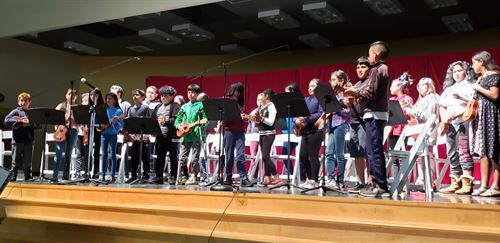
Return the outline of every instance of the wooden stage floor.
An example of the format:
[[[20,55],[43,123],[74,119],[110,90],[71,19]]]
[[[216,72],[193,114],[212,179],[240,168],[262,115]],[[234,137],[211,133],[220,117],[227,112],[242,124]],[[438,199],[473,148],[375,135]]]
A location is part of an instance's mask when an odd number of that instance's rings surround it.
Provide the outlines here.
[[[270,191],[266,188],[257,187],[233,192],[212,192],[206,187],[194,186],[136,185],[115,184],[95,186],[89,184],[73,185],[55,185],[17,182],[9,184],[0,197],[0,205],[6,208],[7,217],[0,226],[0,242],[100,242],[104,241],[119,242],[238,242],[385,242],[389,241],[408,242],[497,242],[500,237],[500,199],[450,195],[435,193],[432,201],[427,201],[423,192],[412,192],[406,200],[368,198],[357,195],[329,192],[323,196],[317,190],[303,195],[298,189],[289,191],[285,188]]]

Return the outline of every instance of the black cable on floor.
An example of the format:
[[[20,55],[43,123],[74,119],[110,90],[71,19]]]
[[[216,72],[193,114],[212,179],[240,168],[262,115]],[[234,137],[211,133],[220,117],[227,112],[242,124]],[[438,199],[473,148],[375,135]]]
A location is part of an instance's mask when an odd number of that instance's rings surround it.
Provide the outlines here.
[[[213,236],[213,234],[218,225],[221,221],[224,215],[225,215],[228,208],[231,204],[234,199],[238,193],[238,190],[234,191],[233,190],[233,195],[231,199],[225,208],[223,212],[219,218],[217,222],[213,228],[208,239],[208,243],[210,243],[211,240]]]

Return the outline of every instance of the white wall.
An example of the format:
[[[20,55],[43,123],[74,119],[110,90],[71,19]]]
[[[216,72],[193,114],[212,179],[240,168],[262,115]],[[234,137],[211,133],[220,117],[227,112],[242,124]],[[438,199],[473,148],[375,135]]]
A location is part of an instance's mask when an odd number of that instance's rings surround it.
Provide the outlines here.
[[[71,79],[78,80],[80,73],[80,61],[79,56],[36,45],[21,41],[7,38],[8,39],[0,39],[0,92],[5,95],[5,101],[0,104],[1,107],[15,107],[17,95],[21,92],[27,92],[31,94],[33,98],[32,107],[55,107],[57,103],[64,100],[64,92],[69,87]]]

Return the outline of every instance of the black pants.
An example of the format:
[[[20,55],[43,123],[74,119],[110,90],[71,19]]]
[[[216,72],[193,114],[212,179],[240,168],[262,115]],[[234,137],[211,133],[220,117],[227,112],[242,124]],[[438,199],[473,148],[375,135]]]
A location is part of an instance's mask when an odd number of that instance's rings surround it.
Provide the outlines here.
[[[147,175],[150,171],[149,156],[149,147],[147,142],[143,142],[142,147],[142,155],[140,152],[140,141],[133,141],[131,148],[130,146],[131,164],[131,168],[132,176],[133,178],[137,178],[137,173],[139,165],[140,158],[142,158],[143,170],[143,175]]]
[[[301,139],[300,156],[300,161],[304,164],[305,173],[308,179],[313,180],[317,182],[318,181],[320,164],[319,159],[319,153],[323,136],[323,132],[319,131],[311,134],[303,135]]]
[[[178,144],[172,141],[172,137],[170,136],[158,135],[156,139],[156,147],[157,157],[156,161],[154,165],[156,177],[163,178],[163,173],[165,166],[166,154],[169,153],[170,167],[170,176],[177,178],[178,162],[178,151],[177,153]]]
[[[267,176],[276,175],[277,173],[276,167],[272,160],[270,158],[270,153],[273,143],[275,139],[275,134],[272,134],[268,135],[260,135],[260,143],[262,155],[262,160],[264,164],[265,168],[265,176]]]
[[[87,160],[88,156],[87,157],[88,151],[88,145],[84,145],[83,142],[84,136],[79,135],[78,138],[75,148],[76,157],[75,164],[75,170],[78,174],[79,173],[83,170],[84,171],[86,171]]]

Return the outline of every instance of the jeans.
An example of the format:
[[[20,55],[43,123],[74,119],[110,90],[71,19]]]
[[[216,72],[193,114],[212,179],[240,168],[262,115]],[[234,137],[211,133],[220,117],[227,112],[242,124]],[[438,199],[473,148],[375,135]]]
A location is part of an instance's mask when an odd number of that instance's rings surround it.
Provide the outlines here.
[[[63,149],[65,154],[64,165],[64,172],[63,176],[65,177],[69,177],[69,171],[71,159],[72,151],[76,143],[78,135],[78,133],[77,129],[73,128],[71,128],[66,135],[66,140],[62,142],[57,142],[56,144],[55,155],[53,164],[54,168],[53,169],[54,173],[53,174],[53,178],[57,178],[61,159],[63,151]]]
[[[225,167],[226,175],[226,180],[231,180],[232,178],[233,165],[235,158],[235,150],[236,152],[236,156],[237,168],[241,181],[247,178],[246,170],[245,149],[245,133],[242,131],[224,131],[224,143],[226,158],[226,169]]]
[[[102,134],[101,137],[101,152],[102,156],[101,159],[101,163],[102,177],[105,177],[107,170],[107,164],[108,152],[110,157],[111,165],[111,177],[115,178],[116,166],[117,159],[116,157],[117,135],[118,134]]]
[[[331,128],[329,134],[325,154],[327,162],[328,174],[330,178],[335,178],[334,174],[335,172],[335,168],[336,166],[338,171],[338,175],[335,180],[340,183],[344,183],[344,176],[346,163],[345,154],[345,136],[348,131],[348,123],[344,123],[336,127]]]
[[[447,133],[447,140],[446,142],[448,159],[450,160],[451,174],[457,176],[457,178],[461,176],[463,172],[463,170],[472,171],[474,167],[473,164],[473,159],[470,152],[469,145],[469,138],[468,134],[469,122],[463,122],[459,124],[450,124],[449,129]]]

